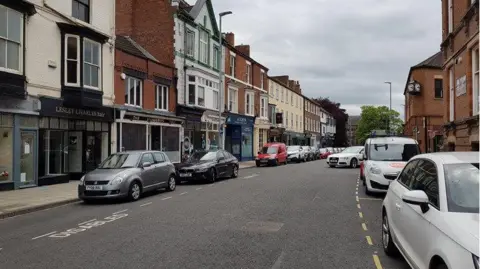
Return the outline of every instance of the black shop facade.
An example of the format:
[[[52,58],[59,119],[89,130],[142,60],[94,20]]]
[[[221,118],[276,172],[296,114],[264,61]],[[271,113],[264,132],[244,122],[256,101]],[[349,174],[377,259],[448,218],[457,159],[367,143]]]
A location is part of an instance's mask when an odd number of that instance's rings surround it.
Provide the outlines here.
[[[38,163],[39,185],[47,185],[67,182],[70,180],[79,180],[84,174],[97,168],[100,163],[111,153],[111,125],[114,120],[114,113],[113,108],[105,106],[89,107],[74,107],[66,106],[62,99],[46,97],[40,97],[41,104],[39,124],[39,154]]]

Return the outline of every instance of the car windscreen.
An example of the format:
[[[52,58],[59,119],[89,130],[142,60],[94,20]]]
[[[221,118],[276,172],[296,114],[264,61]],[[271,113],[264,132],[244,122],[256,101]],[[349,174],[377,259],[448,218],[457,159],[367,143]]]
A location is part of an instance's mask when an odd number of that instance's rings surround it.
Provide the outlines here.
[[[301,150],[300,149],[300,147],[298,146],[291,146],[287,147],[287,152],[292,152]]]
[[[461,163],[459,164],[445,164],[444,168],[448,208],[449,212],[479,213],[479,163]]]
[[[362,147],[349,147],[342,151],[342,153],[359,153],[362,149]]]
[[[104,162],[100,164],[99,168],[102,169],[114,169],[129,168],[134,167],[136,166],[141,155],[140,153],[117,153],[109,156]]]
[[[385,144],[375,144],[371,143],[369,150],[369,160],[378,161],[402,161],[406,162],[416,155],[420,154],[419,148],[417,144],[395,144],[391,143]]]
[[[263,147],[261,153],[264,154],[276,154],[278,151],[278,147]]]
[[[216,160],[217,151],[200,151],[198,152],[194,152],[196,153],[192,154],[189,160],[190,162],[201,161],[209,161]]]

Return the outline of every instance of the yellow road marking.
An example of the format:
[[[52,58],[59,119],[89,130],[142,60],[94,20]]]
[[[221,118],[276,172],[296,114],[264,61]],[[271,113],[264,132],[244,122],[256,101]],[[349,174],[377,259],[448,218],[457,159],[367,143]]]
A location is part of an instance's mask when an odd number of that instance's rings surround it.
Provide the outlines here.
[[[373,255],[373,259],[376,267],[378,269],[383,269],[383,268],[380,261],[379,257],[377,255]]]
[[[358,213],[360,218],[363,218],[363,214],[364,213],[360,212]]]
[[[374,245],[373,244],[372,240],[370,236],[366,236],[367,243],[370,245]]]
[[[364,223],[362,223],[362,227],[364,231],[367,231],[368,230],[366,224]]]
[[[361,208],[360,204],[357,204],[357,208],[360,209],[361,209]]]

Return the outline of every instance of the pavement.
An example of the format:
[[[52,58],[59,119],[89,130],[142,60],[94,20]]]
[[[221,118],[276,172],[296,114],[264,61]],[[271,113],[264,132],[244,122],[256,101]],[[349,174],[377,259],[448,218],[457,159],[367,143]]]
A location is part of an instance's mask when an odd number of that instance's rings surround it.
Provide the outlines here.
[[[133,203],[121,202],[103,202],[92,204],[76,203],[0,220],[0,263],[2,268],[156,268],[192,269],[205,268],[253,269],[366,268],[409,268],[403,260],[385,257],[381,248],[379,219],[382,198],[361,196],[361,185],[357,192],[358,169],[339,169],[327,168],[324,160],[305,163],[291,164],[275,167],[264,167],[239,170],[239,178],[223,180],[212,184],[182,184],[173,192],[155,192]],[[371,245],[365,236],[370,236]]]
[[[10,191],[0,192],[0,219],[6,218],[35,211],[42,210],[79,201],[77,191],[78,181],[73,181],[68,183],[46,186]],[[240,162],[239,167],[241,169],[255,167],[255,161],[248,161],[244,162]]]

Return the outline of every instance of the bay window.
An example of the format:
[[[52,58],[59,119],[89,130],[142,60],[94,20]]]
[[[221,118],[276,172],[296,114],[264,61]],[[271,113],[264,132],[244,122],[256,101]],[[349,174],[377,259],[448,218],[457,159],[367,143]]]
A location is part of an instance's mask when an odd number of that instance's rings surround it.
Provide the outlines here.
[[[213,50],[213,68],[216,69],[220,69],[220,58],[221,60],[220,54],[220,50],[218,46],[215,46]]]
[[[203,63],[208,64],[209,56],[209,36],[208,32],[204,30],[200,30],[200,51],[199,60]]]
[[[219,92],[217,91],[213,91],[213,108],[218,110],[219,108]]]
[[[80,79],[79,81],[80,75],[80,37],[71,35],[65,35],[65,85],[72,86],[80,86]]]
[[[245,95],[245,114],[253,116],[254,114],[254,93],[252,92],[246,92]]]
[[[98,89],[100,84],[100,69],[101,71],[100,64],[101,60],[100,59],[100,43],[95,42],[84,38],[84,42],[83,57],[84,55],[83,64],[83,78],[84,86],[91,88]]]
[[[0,70],[17,73],[22,73],[23,53],[23,14],[17,11],[0,5]]]
[[[125,104],[133,106],[142,107],[143,101],[143,89],[142,80],[132,77],[128,76],[125,80]]]
[[[161,85],[156,85],[155,94],[155,109],[162,110],[167,110],[168,112],[168,100],[169,96],[168,93],[169,89],[167,86]]]

